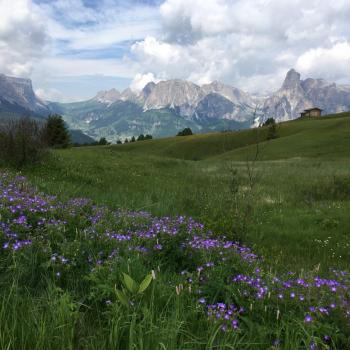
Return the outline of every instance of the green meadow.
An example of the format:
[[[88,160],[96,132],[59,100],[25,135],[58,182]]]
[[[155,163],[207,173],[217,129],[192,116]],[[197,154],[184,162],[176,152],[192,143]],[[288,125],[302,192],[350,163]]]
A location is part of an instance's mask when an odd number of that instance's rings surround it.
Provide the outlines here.
[[[350,289],[350,219],[350,112],[317,119],[298,120],[277,124],[277,138],[267,140],[268,127],[237,131],[150,140],[120,145],[84,147],[52,151],[43,163],[23,168],[21,172],[3,167],[0,173],[0,237],[2,249],[0,253],[0,349],[102,349],[139,350],[288,349],[349,349]]]
[[[204,222],[215,230],[243,241],[268,258],[277,259],[282,267],[310,266],[349,266],[350,260],[349,240],[350,228],[349,212],[350,208],[350,117],[349,112],[316,120],[309,119],[286,122],[278,125],[278,139],[266,140],[267,128],[169,138],[102,147],[86,147],[55,151],[50,160],[41,166],[24,170],[25,174],[42,190],[65,199],[78,196],[91,198],[97,203],[130,210],[143,210],[159,216],[180,214],[192,216]]]

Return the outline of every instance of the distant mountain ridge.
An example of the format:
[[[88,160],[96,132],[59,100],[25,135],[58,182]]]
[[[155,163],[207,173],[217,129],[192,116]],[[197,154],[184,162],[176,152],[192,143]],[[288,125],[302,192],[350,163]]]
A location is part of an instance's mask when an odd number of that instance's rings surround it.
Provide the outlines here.
[[[301,81],[300,74],[293,69],[288,72],[281,88],[270,97],[265,100],[263,108],[263,114],[269,117],[272,117],[279,121],[284,121],[297,118],[304,109],[315,107],[321,108],[325,114],[344,112],[350,109],[350,85],[339,85],[328,82],[322,79],[315,79],[309,78]]]
[[[299,73],[292,69],[288,72],[280,89],[265,98],[257,98],[241,90],[217,81],[200,86],[190,82],[176,79],[147,84],[143,90],[138,94],[131,92],[132,98],[123,98],[121,93],[115,95],[114,102],[121,100],[129,100],[142,104],[145,111],[167,108],[176,110],[178,114],[187,119],[209,119],[213,117],[241,121],[248,120],[256,107],[259,115],[263,118],[273,117],[278,121],[284,121],[297,118],[304,109],[318,106],[327,114],[347,111],[350,107],[350,85],[340,85],[321,79],[308,78],[302,81]],[[110,102],[110,100],[99,99],[101,103]],[[207,114],[204,106],[208,107]]]
[[[7,108],[10,108],[10,105],[12,105],[16,108],[21,107],[22,109],[30,111],[35,114],[44,116],[51,112],[46,103],[37,97],[34,93],[31,80],[29,79],[11,77],[1,74],[0,75],[0,106],[7,103]]]
[[[19,118],[24,116],[31,117],[43,122],[48,115],[55,112],[57,108],[55,104],[43,101],[34,94],[31,80],[22,78],[10,77],[0,74],[0,123],[5,120]],[[73,143],[80,144],[91,143],[95,140],[86,135],[79,130],[70,130],[71,139]]]
[[[42,101],[36,97],[29,79],[14,78],[0,75],[0,110],[23,109],[39,115],[46,115],[53,112],[62,114],[71,128],[83,130],[87,135],[94,138],[105,137],[111,141],[140,134],[152,134],[156,137],[175,135],[181,128],[190,127],[196,132],[215,131],[246,128],[256,125],[271,117],[280,122],[297,118],[305,108],[318,107],[324,110],[324,114],[336,113],[350,110],[350,86],[331,83],[321,79],[315,79],[309,78],[302,81],[299,73],[292,69],[288,72],[280,89],[265,98],[258,98],[232,86],[217,81],[200,86],[191,82],[177,79],[149,83],[138,93],[129,88],[121,92],[115,89],[98,92],[96,96],[87,101],[72,103],[55,103]]]
[[[242,120],[246,114],[246,108],[254,106],[254,99],[248,94],[236,88],[221,83],[217,81],[201,86],[195,84],[191,82],[178,79],[161,81],[159,83],[149,82],[139,94],[129,89],[121,92],[114,89],[107,91],[100,91],[92,100],[107,104],[111,104],[118,101],[130,101],[142,105],[144,111],[157,110],[168,108],[176,110],[179,115],[188,119],[198,119],[203,113],[203,100],[210,95],[210,101],[215,100],[215,96],[226,105],[226,107],[230,106],[222,116],[217,113],[217,118],[221,118]],[[197,113],[196,107],[200,107],[201,113]],[[241,112],[240,116],[237,111]]]

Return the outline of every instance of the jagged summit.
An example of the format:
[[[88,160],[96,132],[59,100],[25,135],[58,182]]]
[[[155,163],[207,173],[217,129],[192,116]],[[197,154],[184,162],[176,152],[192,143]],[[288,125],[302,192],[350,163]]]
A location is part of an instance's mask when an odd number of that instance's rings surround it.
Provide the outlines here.
[[[27,110],[39,112],[43,115],[53,112],[63,114],[70,125],[91,133],[93,137],[107,135],[111,139],[123,128],[121,135],[125,137],[136,132],[165,136],[174,134],[177,128],[191,126],[196,130],[219,130],[236,127],[240,128],[255,125],[253,119],[274,118],[278,121],[282,121],[298,118],[301,111],[309,108],[316,107],[323,109],[325,114],[348,111],[350,104],[350,85],[340,85],[321,79],[308,78],[302,81],[300,73],[291,68],[287,73],[280,89],[269,96],[259,98],[227,84],[217,81],[200,86],[191,82],[179,79],[168,80],[148,83],[140,92],[136,92],[129,88],[120,93],[117,89],[101,91],[92,99],[74,104],[52,104],[43,102],[35,96],[30,79],[26,79],[10,77],[0,74],[0,109],[11,109],[11,104],[19,105]],[[257,104],[261,107],[254,113]]]
[[[173,108],[180,107],[182,115],[189,117],[193,114],[194,110],[193,110],[197,104],[205,95],[199,86],[191,82],[177,79],[172,80],[162,81],[153,86],[144,104],[144,110],[160,109],[167,107]]]
[[[284,81],[282,87],[282,89],[298,88],[300,87],[301,75],[294,69],[290,69],[287,73]]]
[[[229,100],[233,103],[238,104],[244,104],[248,105],[253,106],[254,104],[252,97],[247,93],[241,90],[231,86],[218,81],[213,81],[212,83],[203,85],[202,90],[206,93],[204,94],[212,93],[216,93],[223,96]]]
[[[281,88],[265,100],[263,111],[265,116],[274,118],[279,121],[289,120],[297,118],[304,109],[316,107],[323,109],[325,114],[347,111],[350,105],[350,86],[331,83],[323,79],[315,79],[309,78],[302,80],[299,72],[292,69],[287,72],[286,77]]]
[[[96,96],[93,99],[99,102],[104,103],[112,103],[120,99],[121,93],[117,90],[114,88],[110,90],[105,90],[98,92]]]

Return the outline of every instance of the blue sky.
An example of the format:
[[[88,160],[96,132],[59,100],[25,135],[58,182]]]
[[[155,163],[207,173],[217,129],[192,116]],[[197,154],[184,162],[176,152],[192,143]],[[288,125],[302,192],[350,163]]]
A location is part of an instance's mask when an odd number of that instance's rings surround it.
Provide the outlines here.
[[[0,31],[0,73],[31,78],[37,94],[44,99],[63,101],[75,101],[91,98],[100,90],[114,87],[120,90],[129,87],[137,91],[150,81],[179,78],[202,84],[218,80],[250,92],[262,94],[275,90],[280,86],[288,69],[295,68],[305,77],[323,78],[342,84],[350,84],[349,70],[350,64],[350,2],[345,0],[292,0],[80,0],[1,0],[0,5],[1,20]]]
[[[66,100],[78,100],[91,98],[98,90],[115,88],[122,90],[129,87],[136,73],[130,61],[130,49],[135,42],[144,39],[145,35],[156,35],[159,29],[159,1],[154,0],[114,1],[97,1],[89,0],[61,1],[35,0],[33,4],[49,19],[47,29],[50,40],[49,44],[51,56],[46,59],[49,72],[56,64],[64,68],[60,74],[47,74],[43,80],[41,71],[33,73],[34,84],[38,86],[38,91],[46,98],[56,98]]]

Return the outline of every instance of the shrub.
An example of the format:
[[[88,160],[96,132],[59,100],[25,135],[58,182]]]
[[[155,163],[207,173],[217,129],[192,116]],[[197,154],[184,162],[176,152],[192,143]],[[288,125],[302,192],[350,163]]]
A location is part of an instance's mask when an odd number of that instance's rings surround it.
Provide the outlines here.
[[[69,132],[61,116],[59,115],[50,115],[47,120],[46,124],[43,131],[45,141],[49,147],[62,148],[67,148],[70,142],[70,137]]]
[[[44,142],[43,129],[39,123],[27,117],[25,117],[18,120],[10,120],[0,126],[0,158],[7,163],[18,168],[22,167],[25,165],[35,163],[41,160],[46,151],[46,143]]]
[[[108,145],[109,143],[105,137],[104,137],[100,138],[100,139],[98,143],[98,145]]]
[[[263,126],[267,126],[276,124],[276,122],[274,118],[269,118],[264,122]]]
[[[184,129],[177,134],[177,136],[186,136],[193,135],[193,133],[191,129],[190,128],[186,128]]]
[[[277,125],[274,120],[273,118],[269,118],[272,120],[269,124],[266,124],[269,120],[269,119],[265,122],[265,125],[268,125],[267,140],[276,139],[278,136],[277,129]]]
[[[136,140],[137,141],[141,141],[153,139],[152,135],[146,134],[147,135],[140,134]],[[133,142],[132,139],[131,142]]]

